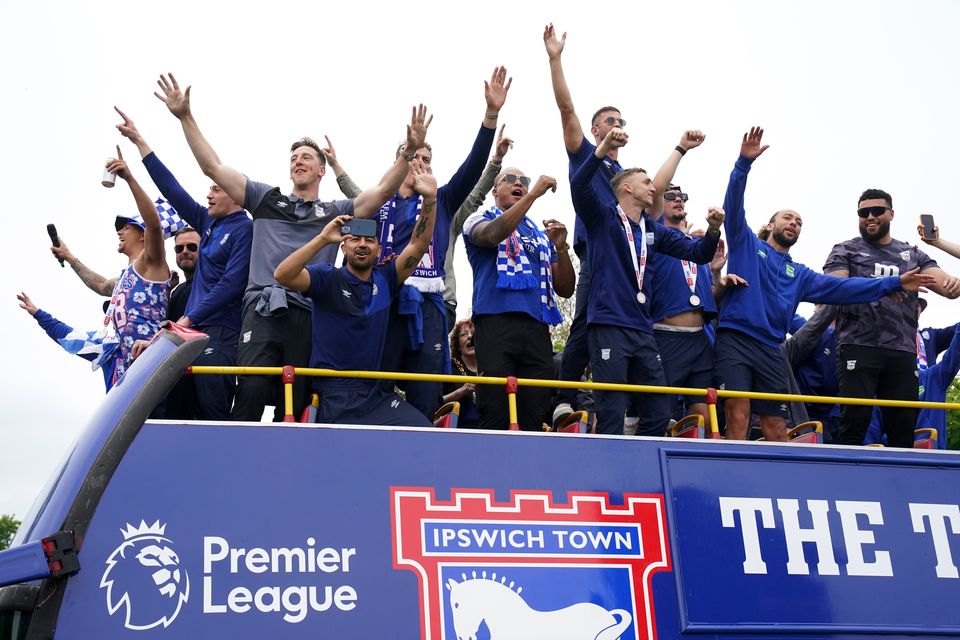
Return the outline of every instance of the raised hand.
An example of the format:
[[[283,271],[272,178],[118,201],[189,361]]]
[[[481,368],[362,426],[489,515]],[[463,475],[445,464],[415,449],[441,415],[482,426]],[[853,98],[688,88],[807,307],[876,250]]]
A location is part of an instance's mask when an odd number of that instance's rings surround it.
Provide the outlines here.
[[[66,262],[70,262],[75,258],[61,237],[59,237],[60,241],[60,247],[53,246],[49,247],[53,255],[58,259]]]
[[[190,115],[190,94],[191,86],[188,86],[185,91],[181,91],[178,83],[172,73],[162,74],[157,82],[163,92],[163,95],[154,91],[154,95],[160,100],[165,103],[169,111],[176,117],[180,119]]]
[[[761,145],[764,130],[759,127],[751,127],[750,131],[744,134],[741,146],[740,155],[749,159],[753,160],[759,157],[765,150],[769,148],[769,145]]]
[[[721,277],[719,285],[725,288],[735,286],[749,286],[748,282],[740,276],[730,273],[732,274],[727,274]]]
[[[415,192],[422,196],[426,200],[431,200],[436,198],[437,188],[437,183],[436,178],[432,174],[429,166],[419,160],[415,160],[410,163],[410,170],[414,179],[413,188]]]
[[[132,177],[132,175],[127,164],[123,159],[119,146],[116,147],[117,155],[117,159],[112,159],[108,160],[105,166],[107,171],[114,173],[121,178],[129,182]]]
[[[621,148],[627,144],[629,136],[623,129],[616,127],[609,131],[602,141],[595,154],[601,158],[607,155],[613,150]]]
[[[707,220],[709,229],[711,231],[717,231],[722,225],[725,217],[725,213],[723,209],[719,207],[710,207],[708,210]]]
[[[934,234],[932,238],[928,238],[924,236],[924,226],[921,224],[916,227],[921,240],[927,244],[934,245],[939,238],[939,230],[938,226],[934,226]]]
[[[718,242],[717,247],[713,258],[709,264],[711,271],[718,272],[724,267],[727,261],[727,255],[725,249],[725,241],[721,238]]]
[[[343,225],[351,220],[353,216],[345,215],[340,215],[331,220],[318,235],[328,244],[340,244],[343,240],[343,235],[341,229]]]
[[[327,145],[326,147],[320,149],[321,154],[323,155],[328,164],[335,165],[337,162],[336,152],[334,146],[330,140],[328,136],[324,135]]]
[[[495,148],[494,158],[501,161],[513,146],[513,139],[504,136],[505,123],[500,128]]]
[[[568,233],[566,227],[559,221],[552,219],[543,220],[544,229],[554,246],[559,247],[565,243],[567,238]]]
[[[567,35],[565,31],[559,39],[557,38],[553,24],[551,23],[545,27],[543,37],[544,43],[549,59],[559,58],[564,48]]]
[[[687,150],[695,148],[701,145],[705,139],[705,134],[699,130],[686,130],[682,136],[679,143],[679,146]]]
[[[123,122],[115,126],[121,134],[135,144],[142,141],[142,137],[133,121],[123,112],[118,107],[114,106],[114,110],[118,113],[123,120]]]
[[[427,119],[427,107],[421,104],[412,108],[411,122],[407,127],[407,139],[404,148],[407,154],[411,154],[424,145],[428,129],[433,119],[432,114]]]
[[[530,192],[534,197],[538,198],[545,194],[549,190],[556,193],[557,186],[557,182],[555,178],[548,176],[541,175],[531,189]]]
[[[507,79],[506,70],[504,66],[499,66],[494,69],[489,82],[485,81],[484,84],[485,88],[484,93],[488,113],[495,114],[499,113],[506,99],[507,94],[512,82],[512,77]]]
[[[900,277],[900,282],[903,290],[910,292],[926,292],[926,287],[936,284],[936,278],[932,275],[927,275],[920,273],[920,268],[917,267],[904,273]]]
[[[22,292],[16,295],[19,302],[20,308],[24,309],[32,316],[36,314],[39,308],[36,306],[25,292]]]

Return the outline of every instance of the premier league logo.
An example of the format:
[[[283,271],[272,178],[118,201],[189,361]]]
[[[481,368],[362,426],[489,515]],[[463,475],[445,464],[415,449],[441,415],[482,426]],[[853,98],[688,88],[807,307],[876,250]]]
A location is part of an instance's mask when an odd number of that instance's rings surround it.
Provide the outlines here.
[[[166,525],[156,521],[150,526],[142,520],[139,526],[128,525],[120,530],[124,540],[110,555],[106,562],[106,567],[99,586],[106,589],[107,608],[110,616],[123,609],[125,627],[132,630],[147,630],[162,624],[165,628],[175,620],[182,606],[189,599],[189,579],[187,573],[180,568],[180,561],[171,540],[165,536]]]
[[[431,488],[393,488],[391,494],[395,568],[415,571],[420,582],[422,640],[495,640],[518,637],[529,639],[656,639],[654,610],[650,592],[652,573],[670,569],[662,495],[624,495],[622,506],[610,506],[607,494],[570,494],[568,504],[553,504],[550,492],[513,492],[510,502],[497,503],[491,490],[453,490],[450,501],[437,501]]]

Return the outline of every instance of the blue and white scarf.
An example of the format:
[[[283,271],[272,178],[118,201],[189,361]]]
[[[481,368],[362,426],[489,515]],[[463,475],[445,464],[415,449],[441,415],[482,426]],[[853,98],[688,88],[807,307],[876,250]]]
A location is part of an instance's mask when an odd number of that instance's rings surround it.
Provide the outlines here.
[[[537,244],[539,273],[536,277],[516,229],[498,245],[497,262],[497,288],[511,290],[525,290],[540,287],[541,321],[551,325],[559,324],[562,320],[554,295],[551,262],[551,246],[549,238],[536,225],[530,218],[525,216],[520,224],[528,227]],[[497,206],[491,206],[485,214],[492,214],[492,220],[504,213]]]
[[[444,278],[441,270],[442,266],[438,264],[435,258],[433,238],[418,265],[407,279],[405,284],[414,287],[422,293],[433,293],[444,292]],[[380,208],[377,218],[380,224],[380,241],[382,248],[382,257],[388,257],[394,254],[393,235],[393,221],[398,214],[397,207],[397,196],[393,196]],[[411,207],[404,214],[410,218],[416,218],[421,213],[423,196],[417,198],[415,208]]]

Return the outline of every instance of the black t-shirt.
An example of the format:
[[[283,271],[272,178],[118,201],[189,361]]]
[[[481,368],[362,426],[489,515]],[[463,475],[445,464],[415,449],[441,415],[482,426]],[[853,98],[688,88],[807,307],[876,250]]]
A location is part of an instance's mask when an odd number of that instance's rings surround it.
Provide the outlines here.
[[[177,321],[184,315],[186,307],[192,287],[193,279],[180,283],[169,295],[169,300],[167,314],[167,319],[173,322]]]

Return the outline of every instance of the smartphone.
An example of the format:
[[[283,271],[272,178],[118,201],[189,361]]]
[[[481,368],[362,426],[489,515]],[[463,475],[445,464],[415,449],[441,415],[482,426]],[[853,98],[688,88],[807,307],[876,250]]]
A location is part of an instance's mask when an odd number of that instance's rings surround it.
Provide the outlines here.
[[[377,237],[377,221],[370,219],[363,219],[353,218],[341,226],[341,235],[348,235],[372,237]]]
[[[923,228],[923,238],[928,239],[935,239],[936,236],[934,219],[932,215],[924,214],[920,214],[920,221]]]

